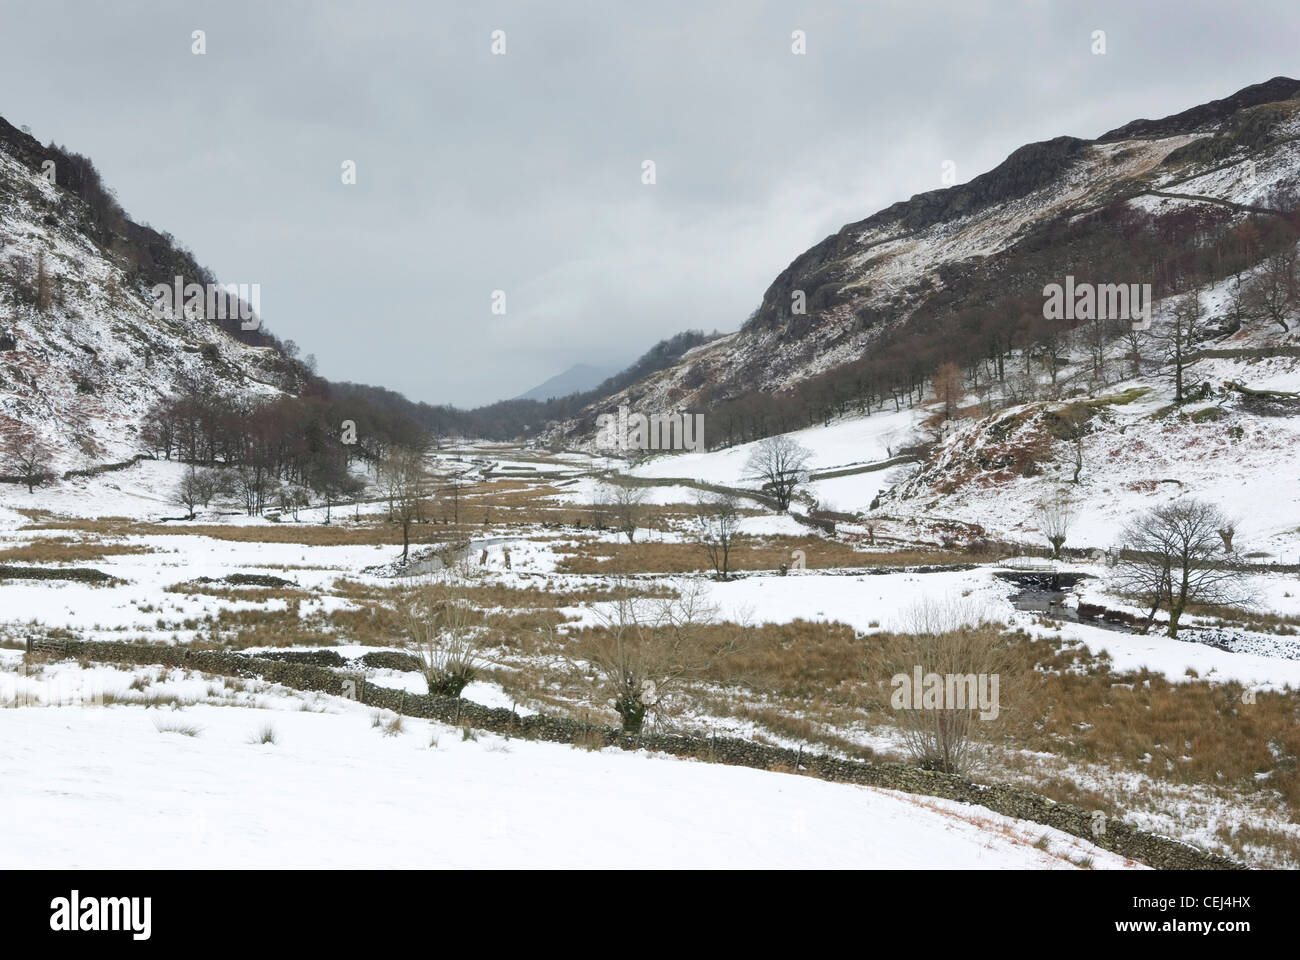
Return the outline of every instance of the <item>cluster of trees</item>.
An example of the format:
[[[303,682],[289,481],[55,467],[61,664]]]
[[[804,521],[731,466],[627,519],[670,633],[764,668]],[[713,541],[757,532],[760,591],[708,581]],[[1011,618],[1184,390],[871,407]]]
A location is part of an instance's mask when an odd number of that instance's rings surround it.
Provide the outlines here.
[[[256,398],[227,391],[207,376],[181,377],[174,394],[152,406],[142,421],[141,438],[154,455],[192,464],[177,490],[177,500],[193,513],[196,505],[209,503],[214,496],[238,496],[251,516],[276,502],[282,510],[297,512],[314,494],[329,507],[358,493],[361,485],[349,469],[356,461],[375,468],[412,455],[421,460],[431,441],[423,429],[403,417],[360,403],[335,401],[325,394]]]

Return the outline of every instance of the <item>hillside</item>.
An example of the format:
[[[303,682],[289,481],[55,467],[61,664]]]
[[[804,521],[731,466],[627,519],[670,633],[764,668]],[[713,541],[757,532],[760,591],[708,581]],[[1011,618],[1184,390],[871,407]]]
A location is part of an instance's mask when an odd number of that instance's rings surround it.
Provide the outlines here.
[[[645,412],[693,410],[712,414],[706,440],[711,447],[742,441],[918,394],[939,363],[976,364],[989,357],[1001,371],[1006,355],[1027,346],[1037,350],[1069,328],[1044,329],[1042,287],[1070,276],[1096,283],[1152,283],[1157,300],[1179,292],[1188,279],[1213,283],[1258,261],[1274,243],[1294,242],[1300,166],[1300,82],[1280,77],[1160,121],[1134,121],[1093,140],[1063,137],[1019,148],[995,169],[961,185],[920,194],[847,226],[794,259],[766,290],[758,308],[738,333],[696,348],[677,363],[593,404],[555,429],[555,436],[577,443],[590,440],[598,414],[626,402]],[[1246,243],[1242,231],[1265,240]]]
[[[535,387],[521,394],[515,399],[545,401],[550,399],[588,391],[598,386],[605,380],[618,372],[612,369],[579,363],[552,377]]]

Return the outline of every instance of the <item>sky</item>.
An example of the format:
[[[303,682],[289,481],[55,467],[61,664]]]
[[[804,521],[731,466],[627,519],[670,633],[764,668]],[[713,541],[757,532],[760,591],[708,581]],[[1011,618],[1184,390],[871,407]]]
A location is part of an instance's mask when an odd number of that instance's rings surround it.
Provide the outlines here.
[[[1091,138],[1135,118],[1164,116],[1279,75],[1300,76],[1300,11],[1294,0],[1214,3],[815,0],[658,0],[654,2],[379,0],[360,2],[0,0],[0,117],[92,159],[131,217],[171,233],[224,282],[259,284],[266,327],[316,357],[323,376],[398,389],[415,400],[473,406],[517,395],[577,363],[623,367],[658,341],[685,329],[733,331],[743,324],[777,274],[811,244],[891,203],[987,171],[1022,144],[1065,134]],[[355,183],[343,183],[348,161],[355,164]]]

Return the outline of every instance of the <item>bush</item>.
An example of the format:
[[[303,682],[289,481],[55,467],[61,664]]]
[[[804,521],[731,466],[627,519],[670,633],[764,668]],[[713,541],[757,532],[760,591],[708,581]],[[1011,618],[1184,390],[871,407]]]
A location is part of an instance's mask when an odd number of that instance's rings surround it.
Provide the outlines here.
[[[399,600],[408,635],[418,651],[430,695],[458,697],[477,675],[478,628],[476,624],[478,613],[471,602],[472,581],[477,578],[477,570],[464,563],[456,567],[446,568],[405,593]]]

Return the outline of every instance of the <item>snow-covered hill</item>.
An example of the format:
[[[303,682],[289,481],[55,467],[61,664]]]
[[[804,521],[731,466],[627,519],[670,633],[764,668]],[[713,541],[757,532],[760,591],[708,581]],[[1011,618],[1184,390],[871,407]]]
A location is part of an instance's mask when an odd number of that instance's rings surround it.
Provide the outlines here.
[[[1089,267],[1088,250],[1075,251],[1067,228],[1100,211],[1119,217],[1124,209],[1151,221],[1187,213],[1184,231],[1203,213],[1239,219],[1263,210],[1281,192],[1291,196],[1300,178],[1300,81],[1280,77],[1161,121],[1136,121],[1091,141],[1067,137],[1021,147],[997,168],[964,184],[915,196],[841,230],[796,258],[769,286],[758,309],[739,332],[694,349],[672,365],[601,401],[556,429],[554,435],[575,443],[591,439],[597,416],[625,402],[642,411],[704,410],[755,395],[780,395],[851,362],[870,357],[883,341],[894,338],[900,364],[908,359],[910,329],[924,318],[929,336],[942,338],[953,325],[950,310],[978,307],[992,289],[1005,293],[1012,278],[1022,280],[1048,260],[1052,278]],[[715,429],[708,443],[722,440]]]
[[[115,234],[107,240],[94,236],[87,204],[61,183],[52,183],[40,173],[41,155],[63,158],[0,121],[5,129],[0,141],[0,443],[12,444],[30,432],[51,451],[55,470],[79,469],[125,460],[145,450],[138,437],[140,418],[182,378],[204,378],[235,394],[264,397],[294,386],[293,371],[274,347],[242,344],[208,319],[156,318],[148,280],[127,255],[131,242],[146,244],[158,257],[172,249],[152,232],[125,221],[137,241]]]

